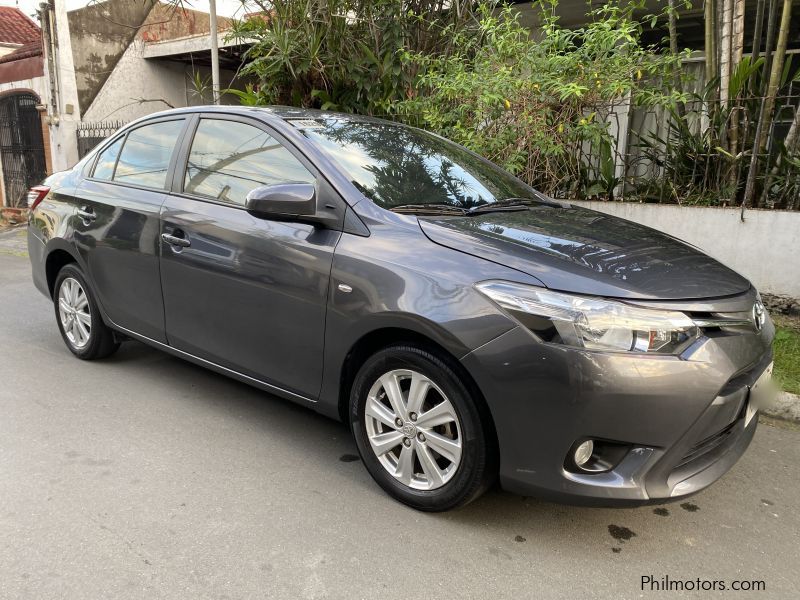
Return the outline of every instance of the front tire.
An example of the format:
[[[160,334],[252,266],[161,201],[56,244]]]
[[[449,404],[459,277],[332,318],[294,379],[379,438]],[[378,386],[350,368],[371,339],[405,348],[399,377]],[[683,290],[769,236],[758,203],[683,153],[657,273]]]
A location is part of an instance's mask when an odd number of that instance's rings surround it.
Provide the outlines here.
[[[411,345],[397,345],[383,349],[367,359],[356,376],[350,396],[350,419],[353,433],[360,455],[372,477],[393,498],[416,509],[426,511],[446,511],[466,504],[476,498],[488,488],[497,473],[486,420],[481,418],[479,401],[449,363],[426,349]]]
[[[100,359],[111,355],[118,349],[119,343],[115,341],[113,333],[103,322],[95,297],[80,269],[74,263],[63,266],[57,277],[54,286],[54,305],[57,323],[62,337],[69,350],[76,356],[84,360]]]

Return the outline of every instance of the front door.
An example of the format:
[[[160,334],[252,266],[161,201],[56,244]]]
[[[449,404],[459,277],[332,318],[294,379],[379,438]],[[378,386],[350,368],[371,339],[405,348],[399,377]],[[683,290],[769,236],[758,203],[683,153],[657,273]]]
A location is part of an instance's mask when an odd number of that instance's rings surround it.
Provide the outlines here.
[[[244,207],[246,194],[255,187],[288,182],[309,182],[321,187],[311,165],[262,124],[240,118],[215,115],[200,118],[188,149],[181,193],[168,196],[162,208],[161,271],[167,335],[170,346],[303,396],[317,398],[321,382],[326,305],[333,252],[341,232],[305,224],[264,220],[249,214]],[[327,201],[318,194],[319,202]]]

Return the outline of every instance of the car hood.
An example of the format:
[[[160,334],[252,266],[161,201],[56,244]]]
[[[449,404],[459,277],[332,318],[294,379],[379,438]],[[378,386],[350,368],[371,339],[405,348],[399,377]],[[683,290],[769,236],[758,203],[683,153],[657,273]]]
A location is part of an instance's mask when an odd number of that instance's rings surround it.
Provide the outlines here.
[[[435,243],[525,272],[541,281],[548,288],[576,293],[621,298],[675,300],[719,297],[743,293],[751,287],[746,279],[687,243],[655,230],[629,221],[573,205],[543,205],[521,210],[496,212],[460,217],[419,217],[420,225],[425,235]]]

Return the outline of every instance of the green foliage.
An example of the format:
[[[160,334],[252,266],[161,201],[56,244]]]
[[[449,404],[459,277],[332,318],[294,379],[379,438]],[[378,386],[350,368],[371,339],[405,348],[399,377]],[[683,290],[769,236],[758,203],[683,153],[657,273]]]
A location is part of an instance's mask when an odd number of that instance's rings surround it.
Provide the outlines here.
[[[651,201],[711,204],[742,202],[749,176],[753,205],[800,208],[800,117],[794,118],[792,141],[782,142],[788,115],[780,112],[795,101],[780,102],[768,121],[767,148],[753,156],[768,67],[763,58],[744,57],[731,72],[726,103],[720,100],[718,77],[697,94],[680,92],[693,86],[680,62],[689,55],[667,47],[642,44],[642,24],[665,23],[673,9],[663,2],[661,14],[648,15],[643,0],[611,0],[588,11],[584,26],[572,30],[561,26],[555,16],[559,0],[536,0],[541,17],[534,31],[521,26],[514,7],[500,6],[496,0],[249,0],[264,11],[237,24],[232,34],[250,45],[242,75],[254,82],[243,90],[225,90],[247,105],[284,104],[387,116],[438,132],[489,158],[546,193],[561,197],[599,197],[611,199],[622,191],[629,197]],[[784,63],[780,89],[798,77],[790,59]],[[627,144],[617,142],[617,123],[631,125]],[[198,78],[195,89],[206,84]]]
[[[633,197],[653,201],[712,205],[719,204],[737,205],[743,200],[746,182],[752,169],[755,182],[755,205],[794,209],[800,197],[800,161],[797,157],[796,139],[786,148],[786,142],[774,128],[769,134],[770,144],[768,151],[752,156],[757,144],[757,126],[764,103],[759,94],[769,75],[764,59],[744,56],[731,73],[728,90],[730,101],[722,102],[716,98],[720,83],[718,77],[707,83],[701,93],[688,95],[680,107],[670,106],[663,111],[663,127],[656,130],[639,132],[635,145],[641,149],[641,160],[650,166],[651,177],[639,177]],[[781,88],[791,82],[790,69],[784,71]],[[737,132],[736,143],[732,143],[729,134],[734,123]],[[782,103],[776,111],[778,115],[787,105]],[[788,120],[793,119],[793,112],[788,115]]]
[[[435,55],[446,51],[451,44],[450,33],[464,30],[473,20],[472,2],[461,0],[300,0],[257,1],[263,12],[235,24],[232,36],[252,44],[246,55],[246,65],[241,74],[256,78],[259,84],[245,97],[248,102],[282,104],[367,113],[383,113],[411,90],[416,72],[414,66],[403,62],[401,50]]]
[[[663,80],[676,67],[679,59],[640,44],[641,24],[633,17],[633,4],[613,1],[590,12],[587,26],[572,30],[560,26],[554,16],[557,0],[541,0],[542,20],[539,29],[533,33],[521,25],[511,6],[495,12],[486,6],[480,6],[478,32],[453,32],[454,50],[446,55],[433,56],[421,53],[403,52],[404,60],[417,66],[419,74],[414,95],[392,106],[404,118],[419,122],[489,158],[548,194],[563,196],[611,195],[622,180],[615,175],[617,159],[610,130],[611,114],[626,103],[671,105],[682,98],[677,92],[664,92],[651,82]]]
[[[775,371],[775,378],[784,390],[800,395],[800,331],[787,326],[777,326],[774,343]]]
[[[665,131],[646,131],[639,134],[636,144],[641,150],[641,157],[648,165],[655,176],[640,178],[634,194],[638,197],[652,201],[697,204],[715,204],[730,198],[730,190],[724,187],[724,183],[729,163],[732,158],[720,145],[719,133],[729,117],[730,110],[707,110],[718,82],[714,81],[707,85],[702,94],[692,94],[684,106],[684,113],[679,113],[677,106],[669,106],[664,110]],[[690,110],[686,112],[687,105],[700,111]]]

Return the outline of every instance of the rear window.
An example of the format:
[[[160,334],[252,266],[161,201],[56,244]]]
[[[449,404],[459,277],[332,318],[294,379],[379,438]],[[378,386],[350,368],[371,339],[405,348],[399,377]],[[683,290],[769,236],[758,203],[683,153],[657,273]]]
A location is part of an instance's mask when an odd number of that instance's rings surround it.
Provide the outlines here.
[[[147,187],[164,189],[166,185],[166,177],[171,157],[184,123],[184,119],[170,121],[164,121],[142,126],[130,132],[126,138],[113,175],[113,181]]]

